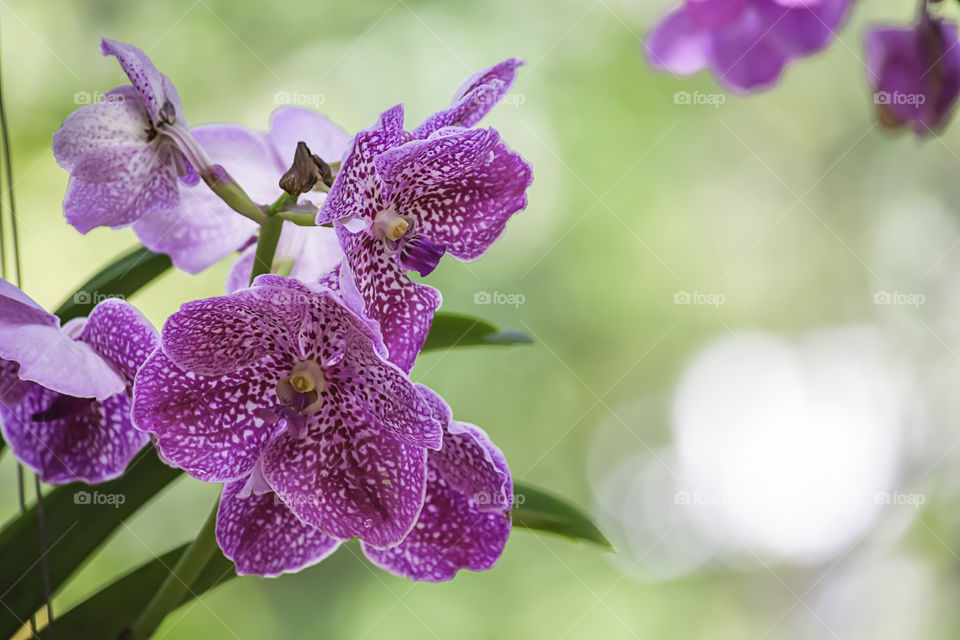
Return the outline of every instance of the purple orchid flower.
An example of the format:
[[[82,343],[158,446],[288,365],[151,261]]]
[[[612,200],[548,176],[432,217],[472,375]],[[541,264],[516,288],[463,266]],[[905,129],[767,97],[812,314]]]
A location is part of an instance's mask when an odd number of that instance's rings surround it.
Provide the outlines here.
[[[104,39],[100,42],[102,54],[115,56],[132,83],[106,92],[103,102],[86,106],[71,114],[54,135],[53,150],[57,163],[71,174],[64,202],[66,220],[84,234],[97,226],[123,227],[149,213],[175,208],[179,201],[178,176],[185,184],[196,184],[199,179],[198,171],[208,170],[210,162],[203,150],[190,135],[177,91],[170,80],[158,70],[142,51],[130,45]]]
[[[256,202],[273,202],[282,194],[278,180],[290,165],[299,141],[305,141],[314,153],[325,159],[339,159],[348,145],[349,136],[321,114],[295,107],[281,107],[272,113],[269,132],[252,131],[234,124],[200,126],[190,130],[212,159],[224,167]],[[256,223],[238,214],[205,185],[180,186],[180,203],[173,208],[155,211],[144,216],[132,226],[145,246],[154,251],[170,255],[176,267],[191,273],[198,273],[247,244],[257,230]],[[303,239],[292,231],[284,233],[285,240],[281,247],[290,258],[301,256],[295,245],[302,244]],[[309,266],[310,256],[304,255],[305,280],[313,280],[328,264]],[[241,287],[248,285],[254,250],[251,246],[238,269],[247,269],[247,279]],[[330,237],[334,231],[325,228]]]
[[[774,84],[787,64],[798,58],[810,55],[826,47],[846,18],[852,0],[685,0],[682,6],[666,17],[647,37],[645,47],[647,58],[655,68],[681,75],[688,75],[710,67],[719,81],[733,91],[743,92],[768,88]]]
[[[350,310],[344,295],[279,276],[259,276],[252,287],[227,296],[187,303],[166,321],[160,344],[138,373],[134,391],[133,424],[154,435],[154,443],[164,458],[200,480],[225,483],[248,478],[259,464],[266,483],[300,520],[339,540],[356,536],[377,548],[399,543],[413,526],[423,504],[426,476],[426,451],[441,447],[442,430],[427,402],[418,393],[404,372],[385,360],[382,340],[371,323]]]
[[[919,135],[935,132],[944,126],[960,95],[960,49],[958,39],[957,25],[936,19],[924,11],[917,25],[905,28],[891,27],[877,27],[870,30],[866,37],[867,66],[880,122],[891,129],[909,123]]]
[[[510,474],[504,456],[478,427],[452,421],[450,409],[438,395],[422,385],[415,386],[432,407],[435,418],[443,424],[443,447],[438,451],[429,451],[427,459],[428,477],[424,507],[410,533],[397,545],[384,549],[363,543],[363,551],[373,563],[396,575],[420,581],[438,582],[452,579],[460,568],[478,571],[491,568],[500,557],[511,529],[509,512],[513,500]],[[342,541],[300,521],[273,492],[258,466],[249,477],[226,485],[220,500],[217,524],[217,539],[226,557],[234,561],[238,573],[273,577],[283,573],[294,572],[321,561],[335,551]]]
[[[89,317],[72,320],[61,328],[56,316],[49,314],[10,283],[0,280],[0,426],[4,438],[20,461],[37,472],[45,483],[58,484],[80,481],[95,484],[120,476],[131,459],[148,441],[147,436],[134,428],[130,418],[132,383],[137,370],[157,343],[156,331],[132,305],[116,299],[105,300],[96,306]]]
[[[502,233],[509,218],[526,206],[526,190],[533,179],[528,163],[502,143],[496,130],[449,126],[433,130],[426,139],[415,139],[403,130],[403,108],[399,105],[383,113],[376,125],[357,134],[317,218],[318,225],[336,220],[343,250],[365,304],[365,314],[379,324],[392,362],[409,372],[426,338],[434,313],[442,301],[438,291],[411,281],[405,271],[412,268],[424,276],[430,274],[446,251],[462,261],[480,258]],[[471,122],[478,112],[472,112],[459,122]],[[433,127],[427,121],[420,132]]]

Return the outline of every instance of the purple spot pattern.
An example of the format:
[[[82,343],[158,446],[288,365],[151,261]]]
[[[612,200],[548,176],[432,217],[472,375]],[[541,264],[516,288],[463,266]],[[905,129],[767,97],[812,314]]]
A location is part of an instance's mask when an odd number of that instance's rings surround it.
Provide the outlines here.
[[[263,470],[265,478],[292,511],[302,520],[337,538],[357,537],[375,547],[387,547],[399,543],[411,529],[423,505],[426,476],[426,450],[400,441],[368,422],[364,413],[337,385],[331,385],[324,393],[324,402],[319,412],[309,417],[307,431],[303,438],[292,437],[288,432],[280,433],[263,451]]]
[[[439,447],[442,429],[430,406],[402,371],[379,356],[375,330],[341,303],[337,293],[277,275],[259,276],[252,287],[231,295],[189,303],[169,319],[161,335],[162,349],[156,349],[137,375],[133,414],[137,427],[151,433],[162,457],[201,480],[223,482],[245,479],[260,463],[264,478],[298,518],[339,539],[357,536],[377,547],[399,543],[412,526],[423,504],[426,468],[426,446]],[[324,375],[313,410],[302,415],[301,429],[283,428],[282,420],[270,419],[278,405],[277,384],[289,375],[294,365],[307,359],[318,363]]]
[[[441,293],[431,287],[413,282],[393,257],[387,253],[382,242],[365,232],[352,234],[343,227],[339,225],[337,229],[358,291],[364,300],[366,315],[378,324],[391,361],[404,371],[409,372],[425,342],[435,313],[442,301]]]
[[[482,256],[502,234],[510,217],[527,206],[526,191],[532,182],[532,171],[528,163],[518,154],[512,152],[493,130],[464,130],[446,129],[437,132],[427,140],[415,141],[380,156],[376,161],[397,211],[413,215],[419,223],[421,232],[435,242],[444,245],[449,253],[460,260],[473,260]]]
[[[512,485],[508,468],[501,452],[478,427],[461,423],[447,422],[442,450],[428,453],[427,491],[424,507],[412,531],[399,545],[386,549],[376,549],[369,545],[363,545],[364,552],[373,563],[393,573],[416,580],[438,582],[452,579],[460,569],[485,570],[493,567],[501,555],[510,533],[511,523],[509,512],[512,502]],[[430,389],[418,384],[418,390],[431,403],[439,420],[449,416],[450,412],[444,401]]]
[[[131,459],[148,441],[148,437],[133,427],[130,417],[132,386],[137,369],[157,343],[156,331],[131,304],[113,298],[97,305],[87,320],[68,325],[60,337],[62,345],[51,349],[50,358],[61,352],[65,357],[60,363],[69,362],[66,348],[82,345],[100,358],[100,364],[120,373],[126,384],[121,384],[122,391],[101,399],[76,397],[55,391],[37,383],[19,379],[20,364],[0,359],[0,424],[4,437],[19,460],[36,471],[44,482],[58,484],[80,481],[93,484],[120,476]],[[72,376],[98,376],[97,371],[66,365]],[[81,327],[76,343],[69,336],[72,327]]]
[[[237,574],[275,577],[283,573],[292,573],[319,562],[338,549],[340,541],[326,535],[316,528],[300,521],[274,493],[241,495],[245,482],[241,480],[225,485],[221,497],[217,516],[216,537],[224,555],[235,563]]]

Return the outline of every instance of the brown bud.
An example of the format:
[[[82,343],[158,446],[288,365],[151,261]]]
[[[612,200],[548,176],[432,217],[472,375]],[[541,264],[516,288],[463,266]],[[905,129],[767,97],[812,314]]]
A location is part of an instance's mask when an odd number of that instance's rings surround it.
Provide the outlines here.
[[[279,186],[290,195],[297,196],[312,190],[319,180],[328,187],[332,186],[333,178],[331,169],[321,158],[311,153],[305,142],[299,141],[292,165],[279,181]]]

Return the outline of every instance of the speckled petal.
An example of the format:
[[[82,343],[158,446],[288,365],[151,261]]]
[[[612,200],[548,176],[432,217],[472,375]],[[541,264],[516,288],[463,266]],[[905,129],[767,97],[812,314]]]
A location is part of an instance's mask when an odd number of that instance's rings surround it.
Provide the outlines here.
[[[156,347],[159,341],[158,333],[149,321],[131,304],[119,299],[107,299],[97,305],[91,313],[78,339],[94,348],[98,353],[109,361],[131,382],[139,368]]]
[[[389,355],[389,360],[406,372],[410,371],[418,354],[426,340],[435,313],[442,301],[440,292],[428,286],[415,283],[408,277],[395,258],[386,253],[383,243],[366,232],[352,234],[339,225],[337,231],[349,263],[354,282],[366,306],[366,316],[378,323]]]
[[[440,451],[430,454],[435,467],[450,486],[470,497],[479,511],[502,511],[511,509],[513,499],[512,481],[506,459],[502,453],[492,442],[484,431],[472,424],[451,420],[444,435],[444,445]]]
[[[512,504],[512,481],[507,463],[503,454],[484,431],[475,425],[452,420],[452,413],[448,405],[436,392],[422,384],[415,384],[417,390],[433,409],[434,416],[444,426],[443,448],[439,451],[430,453],[430,464],[438,470],[449,485],[471,497],[480,511],[508,510]]]
[[[450,410],[444,400],[429,388],[418,384],[418,390],[434,409],[436,417],[445,423],[445,432],[442,450],[428,453],[428,476],[426,502],[413,531],[400,545],[386,550],[373,549],[365,545],[363,549],[372,562],[393,573],[416,580],[436,582],[452,579],[458,570],[465,568],[477,571],[491,568],[500,557],[511,529],[509,511],[513,503],[512,483],[507,463],[502,453],[482,430],[473,425],[449,421]]]
[[[125,382],[109,363],[87,344],[74,340],[68,332],[60,329],[58,319],[45,311],[9,282],[0,279],[0,358],[19,363],[19,378],[38,383],[59,392],[80,397],[94,397],[102,400],[125,390]]]
[[[132,86],[126,85],[108,91],[103,97],[103,101],[85,106],[70,114],[53,136],[53,152],[58,165],[68,172],[72,172],[88,152],[105,147],[147,145],[148,117],[138,93]]]
[[[289,359],[298,356],[298,334],[309,296],[290,288],[273,286],[260,286],[239,291],[232,295],[193,301],[184,304],[179,311],[168,318],[161,335],[161,344],[166,355],[181,368],[204,375],[222,375],[252,365],[269,354]]]
[[[381,193],[381,182],[376,172],[374,161],[380,154],[400,144],[403,138],[403,105],[398,105],[382,113],[376,125],[358,133],[352,142],[338,174],[317,216],[317,225],[351,217],[372,218],[386,206]]]
[[[184,125],[181,101],[175,87],[167,76],[159,72],[145,53],[135,46],[103,38],[101,42],[101,52],[107,56],[114,55],[140,96],[154,124],[160,121],[159,114],[165,103],[170,102],[175,110],[177,123]]]
[[[452,419],[452,409],[440,395],[428,387],[420,383],[415,383],[415,388],[425,402],[430,406],[433,417],[438,421],[445,432]]]
[[[369,336],[356,330],[350,335],[343,361],[330,368],[329,377],[332,384],[336,384],[355,404],[371,424],[375,425],[402,441],[414,445],[436,450],[440,448],[443,435],[441,423],[434,418],[433,408],[421,395],[405,373],[395,365],[385,361],[376,352]]]
[[[285,431],[270,442],[263,454],[263,472],[269,483],[292,511],[302,520],[337,538],[357,537],[376,547],[387,547],[399,543],[412,528],[423,504],[426,478],[426,450],[400,442],[377,427],[369,425],[350,399],[331,388],[324,393],[324,402],[319,412],[313,416],[306,434],[300,439]]]
[[[276,383],[288,374],[291,365],[265,356],[253,366],[222,376],[204,376],[182,370],[157,348],[138,372],[134,388],[133,421],[137,428],[155,434],[154,443],[165,460],[201,480],[211,482],[227,482],[247,477],[255,465],[265,444],[276,429],[274,424],[266,422],[257,410],[276,405]]]
[[[152,250],[170,255],[176,267],[191,273],[198,273],[237,250],[253,237],[257,229],[256,223],[234,211],[205,184],[181,186],[179,206],[168,210],[150,213],[136,222],[133,228],[143,243]],[[255,202],[270,203],[282,193],[277,183],[285,168],[264,135],[236,124],[200,126],[190,131],[213,161],[223,166]]]
[[[461,260],[473,260],[483,255],[503,232],[509,217],[526,207],[526,191],[532,181],[532,170],[527,162],[492,135],[482,130],[467,130],[451,134],[449,129],[435,133],[429,140],[412,142],[379,158],[377,163],[391,191],[391,198],[398,212],[417,217],[421,226],[417,229],[433,241],[446,247],[447,252]],[[451,155],[459,156],[456,163],[450,159]]]
[[[92,485],[120,476],[131,459],[148,441],[147,435],[134,429],[130,420],[130,400],[124,392],[100,402],[92,399],[66,396],[29,382],[23,382],[19,391],[3,395],[0,405],[0,421],[4,438],[18,459],[38,473],[42,481],[52,484],[60,484],[81,481]]]
[[[170,143],[102,147],[88,151],[73,170],[63,203],[65,216],[68,222],[80,232],[85,233],[98,226],[123,227],[149,213],[175,208],[179,202],[179,188],[173,155],[180,152]]]
[[[492,152],[499,141],[499,134],[493,129],[463,129],[450,127],[436,132],[426,140],[414,140],[384,152],[375,159],[375,166],[385,185],[385,195],[390,200],[408,190],[421,192],[482,168],[490,159]]]
[[[509,511],[481,512],[467,495],[451,487],[431,464],[428,476],[428,489],[423,510],[412,532],[398,546],[380,550],[364,543],[363,552],[374,564],[392,573],[418,581],[437,582],[451,580],[461,568],[477,571],[493,568],[502,553],[511,530]]]
[[[518,67],[524,64],[524,60],[517,58],[510,58],[496,65],[479,71],[466,80],[456,92],[449,107],[434,114],[412,132],[415,138],[425,138],[438,129],[449,126],[471,127],[481,120],[498,102],[507,92],[515,80]]]
[[[216,538],[225,556],[234,562],[237,574],[275,577],[283,573],[292,573],[322,561],[339,547],[340,541],[326,535],[316,528],[302,522],[272,493],[261,495],[243,495],[245,479],[225,485],[221,497],[217,517]]]

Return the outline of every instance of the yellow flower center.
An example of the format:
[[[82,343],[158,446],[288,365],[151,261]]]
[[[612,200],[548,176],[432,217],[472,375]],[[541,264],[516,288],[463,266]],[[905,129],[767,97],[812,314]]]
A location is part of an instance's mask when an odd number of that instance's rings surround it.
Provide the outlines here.
[[[290,383],[297,392],[301,393],[305,393],[312,391],[316,388],[316,384],[312,377],[307,373],[300,373],[290,377]]]
[[[382,210],[376,215],[373,226],[373,231],[375,236],[384,241],[390,243],[396,243],[405,237],[411,226],[411,222],[406,217],[400,216],[392,206]]]
[[[398,240],[403,237],[409,227],[409,223],[402,218],[396,218],[398,219],[391,220],[387,229],[387,236],[393,240]]]

